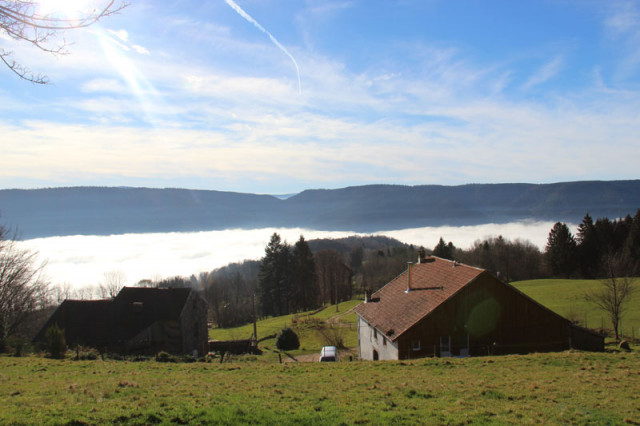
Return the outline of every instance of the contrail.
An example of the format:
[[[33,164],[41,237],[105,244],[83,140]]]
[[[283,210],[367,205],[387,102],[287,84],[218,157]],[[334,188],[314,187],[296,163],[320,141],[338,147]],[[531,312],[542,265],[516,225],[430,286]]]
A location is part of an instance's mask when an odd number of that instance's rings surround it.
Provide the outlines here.
[[[242,17],[264,33],[267,34],[271,41],[282,51],[291,59],[296,69],[299,89],[299,94],[301,94],[301,81],[299,68],[297,63],[295,59],[279,41],[268,31],[263,27],[253,18],[247,13],[237,4],[232,0],[225,0],[226,3],[233,9]]]

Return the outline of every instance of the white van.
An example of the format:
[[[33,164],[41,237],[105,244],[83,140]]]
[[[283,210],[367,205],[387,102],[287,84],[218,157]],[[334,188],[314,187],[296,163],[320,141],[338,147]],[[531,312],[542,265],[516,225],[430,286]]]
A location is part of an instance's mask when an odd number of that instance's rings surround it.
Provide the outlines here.
[[[322,348],[319,360],[319,362],[333,362],[337,361],[337,348],[334,346],[326,346]]]

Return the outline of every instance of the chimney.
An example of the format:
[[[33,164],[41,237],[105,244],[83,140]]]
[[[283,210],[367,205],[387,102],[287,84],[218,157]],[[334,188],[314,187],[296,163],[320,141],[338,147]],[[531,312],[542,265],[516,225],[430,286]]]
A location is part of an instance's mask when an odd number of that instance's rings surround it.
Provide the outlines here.
[[[413,262],[408,262],[408,284],[405,293],[409,293],[412,289],[411,284],[412,286],[412,270]]]
[[[371,290],[367,289],[365,291],[365,298],[364,303],[370,303],[371,301]]]

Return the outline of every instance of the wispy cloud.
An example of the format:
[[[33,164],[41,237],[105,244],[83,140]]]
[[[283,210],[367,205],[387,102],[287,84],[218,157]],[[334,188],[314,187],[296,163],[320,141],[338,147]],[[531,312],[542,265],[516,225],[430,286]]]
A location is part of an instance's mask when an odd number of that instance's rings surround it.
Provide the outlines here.
[[[85,92],[103,92],[124,93],[127,91],[120,81],[113,79],[93,79],[86,82],[82,85],[82,90]]]
[[[526,82],[523,86],[523,90],[529,90],[534,87],[545,83],[550,80],[558,74],[561,70],[563,65],[563,59],[559,56],[557,56],[545,64],[537,70],[534,73]]]
[[[268,31],[246,12],[236,3],[232,0],[225,0],[226,3],[242,17],[268,36],[275,46],[277,47],[289,57],[293,63],[296,69],[298,84],[299,94],[302,94],[300,72],[298,64],[296,60],[290,52]]]
[[[622,0],[620,1],[614,1],[606,4],[606,17],[604,21],[605,28],[616,45],[611,47],[616,51],[622,52],[622,59],[617,73],[617,77],[625,80],[631,76],[636,74],[640,65],[640,6],[637,1]]]

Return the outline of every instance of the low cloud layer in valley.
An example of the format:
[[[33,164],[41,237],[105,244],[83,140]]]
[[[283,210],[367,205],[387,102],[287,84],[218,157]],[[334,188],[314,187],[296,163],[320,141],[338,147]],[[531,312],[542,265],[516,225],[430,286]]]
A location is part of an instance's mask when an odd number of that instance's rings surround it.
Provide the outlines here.
[[[339,238],[357,234],[353,232],[336,232],[291,228],[265,228],[254,230],[233,230],[181,233],[128,234],[107,236],[77,236],[55,237],[27,240],[19,243],[25,248],[38,252],[41,260],[47,262],[44,272],[52,284],[68,284],[75,288],[99,285],[104,279],[105,273],[120,271],[126,276],[126,285],[132,285],[143,279],[157,279],[175,276],[188,276],[247,259],[260,259],[264,253],[264,248],[272,234],[277,232],[292,245],[302,234],[307,240],[319,238]],[[506,238],[528,240],[544,250],[548,233],[552,226],[553,222],[532,222],[527,223],[493,224],[459,227],[428,227],[391,231],[380,231],[375,234],[389,236],[406,243],[433,248],[441,237],[461,248],[469,248],[475,240],[501,235]]]

